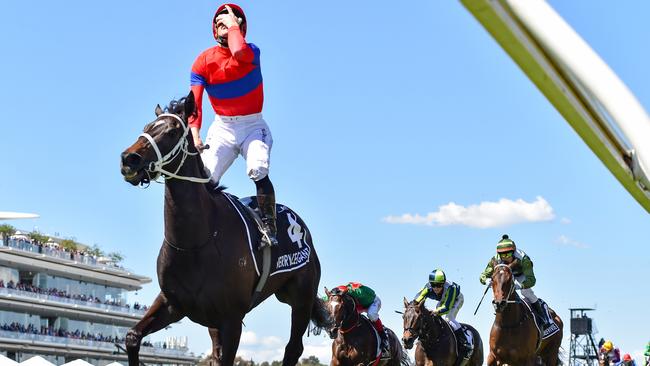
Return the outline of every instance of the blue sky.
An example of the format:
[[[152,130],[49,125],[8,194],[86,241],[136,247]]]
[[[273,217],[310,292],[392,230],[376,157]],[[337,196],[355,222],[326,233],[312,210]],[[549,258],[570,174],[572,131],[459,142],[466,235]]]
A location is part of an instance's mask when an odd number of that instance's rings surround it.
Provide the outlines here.
[[[265,88],[265,116],[274,134],[271,174],[279,200],[298,211],[310,227],[324,271],[321,285],[333,286],[353,279],[374,287],[382,299],[384,323],[401,332],[401,318],[394,312],[423,285],[430,270],[441,267],[461,286],[466,301],[458,319],[473,324],[486,340],[493,317],[489,305],[471,316],[483,291],[477,280],[502,233],[508,233],[533,259],[537,276],[536,293],[558,311],[568,325],[568,307],[597,307],[594,317],[601,337],[610,338],[625,352],[638,353],[649,339],[646,306],[650,298],[646,281],[650,255],[647,236],[648,214],[632,199],[542,95],[458,1],[418,1],[405,6],[386,1],[318,3],[296,1],[240,2],[249,19],[248,41],[260,46]],[[162,238],[162,185],[143,190],[125,183],[119,173],[119,156],[152,118],[155,105],[187,94],[190,67],[198,53],[214,44],[209,24],[217,3],[206,1],[73,2],[60,3],[24,1],[6,3],[0,16],[0,87],[3,170],[1,182],[1,210],[39,213],[42,218],[12,222],[18,227],[63,235],[126,254],[125,266],[155,279],[155,260]],[[647,47],[649,2],[580,1],[549,1],[619,75],[646,108],[650,105],[650,51]],[[247,316],[240,354],[258,359],[279,359],[288,335],[289,308],[272,298]],[[200,354],[210,347],[206,329],[185,320],[164,335],[189,335],[191,349]],[[255,193],[240,158],[222,179],[232,193],[243,196]],[[329,339],[309,336],[307,351],[327,358]],[[389,223],[404,214],[428,216],[439,219],[423,224]],[[156,280],[130,299],[150,302],[158,291]],[[471,212],[463,220],[442,224],[453,206]],[[505,215],[480,227],[483,219],[496,217],[495,210]],[[214,112],[205,104],[206,122],[211,120]]]

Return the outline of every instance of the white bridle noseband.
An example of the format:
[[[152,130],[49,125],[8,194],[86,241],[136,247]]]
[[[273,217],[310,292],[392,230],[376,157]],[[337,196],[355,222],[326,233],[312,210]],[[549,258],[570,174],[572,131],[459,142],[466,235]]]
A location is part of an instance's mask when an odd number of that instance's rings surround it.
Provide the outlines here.
[[[189,127],[178,115],[167,113],[163,113],[158,116],[158,118],[165,117],[172,117],[178,120],[184,128],[183,134],[175,146],[163,157],[153,137],[146,132],[139,135],[139,137],[145,137],[151,144],[157,156],[157,160],[148,164],[150,165],[144,169],[148,174],[152,173],[157,175],[151,180],[158,181],[159,176],[164,175],[165,180],[174,178],[199,183],[206,183],[210,181],[210,177],[206,178],[182,176],[177,174],[188,156],[193,156],[198,155],[198,152],[192,153],[188,151],[188,146],[187,136],[189,132]],[[180,162],[174,172],[171,172],[164,169],[164,166],[168,164],[176,158],[181,153],[183,154]]]

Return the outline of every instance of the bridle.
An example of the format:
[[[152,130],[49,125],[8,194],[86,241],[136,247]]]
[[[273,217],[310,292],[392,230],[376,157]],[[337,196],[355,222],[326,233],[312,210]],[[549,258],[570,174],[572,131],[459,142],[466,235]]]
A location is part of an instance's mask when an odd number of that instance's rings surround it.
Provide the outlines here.
[[[493,301],[493,304],[496,309],[497,303],[501,303],[505,302],[507,304],[513,303],[517,303],[519,301],[513,300],[509,300],[515,289],[515,284],[514,277],[512,277],[512,272],[510,268],[507,264],[503,264],[497,264],[494,268],[495,275],[496,273],[498,268],[502,267],[506,268],[511,275],[512,279],[510,287],[507,296],[503,299],[497,301],[496,297]]]
[[[440,342],[444,332],[440,327],[441,324],[436,317],[433,315],[425,308],[421,314],[418,321],[415,325],[419,328],[417,332],[415,328],[409,327],[403,329],[409,332],[415,339],[419,338],[421,342],[428,344],[430,347]],[[427,324],[426,317],[431,315],[434,325],[439,327],[439,330],[435,339],[430,339],[429,337]]]
[[[408,331],[413,338],[416,339],[420,337],[420,332],[424,326],[424,321],[423,319],[424,315],[422,314],[418,319],[413,326],[413,327],[407,327],[403,330]],[[413,311],[416,311],[415,310],[415,306],[411,306],[410,308],[414,309]],[[409,309],[408,307],[405,312],[405,316]],[[414,327],[417,327],[417,329],[415,328]]]
[[[172,117],[178,120],[182,125],[184,130],[182,135],[176,144],[166,155],[162,156],[161,152],[154,139],[150,134],[144,132],[138,136],[143,137],[150,142],[157,156],[157,160],[150,162],[144,170],[148,174],[150,182],[152,180],[158,182],[158,178],[162,175],[166,179],[170,179],[174,178],[197,183],[206,183],[210,181],[210,177],[205,178],[197,177],[193,177],[178,175],[178,173],[188,156],[195,156],[200,153],[196,152],[193,153],[188,151],[189,144],[187,138],[189,131],[189,126],[177,115],[169,113],[163,113],[158,116],[157,120],[163,117]],[[174,173],[164,169],[165,166],[177,158],[177,157],[182,154],[181,160]],[[150,175],[154,175],[153,179]]]
[[[344,334],[348,333],[352,330],[360,325],[360,317],[358,313],[355,308],[354,300],[352,300],[352,315],[356,315],[354,323],[350,326],[347,329],[343,328],[343,324],[350,316],[343,317],[339,323],[335,323],[332,330],[337,330],[340,334]],[[350,303],[346,299],[345,295],[341,295],[341,298],[344,310],[347,311],[346,307],[346,303]]]

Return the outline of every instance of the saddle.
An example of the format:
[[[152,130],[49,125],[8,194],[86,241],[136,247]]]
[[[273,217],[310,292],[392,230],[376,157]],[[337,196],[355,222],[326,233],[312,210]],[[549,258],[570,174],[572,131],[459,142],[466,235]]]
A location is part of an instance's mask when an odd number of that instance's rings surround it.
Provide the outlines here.
[[[462,332],[466,340],[469,347],[465,347],[463,340],[459,339],[453,329],[449,323],[445,321],[449,328],[455,340],[457,359],[455,363],[456,366],[459,365],[464,357],[471,358],[474,351],[474,347],[473,334],[469,328],[467,328],[465,324],[460,323]],[[462,349],[465,352],[461,352]]]
[[[391,356],[386,357],[382,357],[381,338],[378,332],[372,324],[372,322],[364,315],[360,315],[361,321],[365,322],[373,331],[375,336],[377,348],[376,346],[376,357],[373,361],[369,362],[366,366],[383,366],[387,364],[391,360]],[[385,330],[388,334],[389,328],[385,327]]]

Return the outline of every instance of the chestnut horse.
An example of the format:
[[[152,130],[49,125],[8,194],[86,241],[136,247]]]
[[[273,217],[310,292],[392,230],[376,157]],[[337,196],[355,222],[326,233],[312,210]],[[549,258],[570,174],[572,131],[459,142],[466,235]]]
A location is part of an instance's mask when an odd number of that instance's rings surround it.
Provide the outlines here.
[[[186,317],[210,329],[217,365],[233,365],[242,330],[242,320],[247,312],[271,295],[291,306],[291,325],[289,342],[286,346],[283,361],[283,366],[295,366],[303,351],[302,337],[311,319],[319,327],[328,327],[328,319],[316,294],[321,272],[317,253],[312,249],[309,259],[302,267],[270,276],[260,292],[254,291],[259,279],[255,265],[259,253],[251,254],[248,227],[255,227],[250,219],[245,219],[235,207],[234,201],[219,188],[209,184],[204,167],[190,134],[187,119],[195,110],[194,96],[191,92],[186,98],[171,102],[165,113],[158,105],[155,120],[145,126],[144,132],[121,156],[121,172],[125,180],[133,185],[146,184],[162,175],[165,179],[164,226],[164,238],[157,260],[158,281],[161,291],[142,319],[127,333],[126,344],[130,366],[139,366],[139,349],[142,338]],[[292,211],[284,206],[277,206],[285,212],[290,212],[302,229],[302,239],[311,246],[312,238],[304,222]],[[294,245],[285,234],[279,245]]]
[[[495,267],[492,277],[492,286],[494,298],[493,303],[496,314],[490,334],[490,351],[487,358],[488,366],[503,365],[532,366],[536,365],[555,366],[559,364],[559,355],[562,338],[563,323],[557,314],[549,308],[549,313],[560,329],[557,333],[540,342],[540,336],[531,311],[515,293],[515,282],[509,265],[501,264]]]
[[[349,294],[336,291],[329,291],[325,288],[326,295],[328,300],[324,304],[329,314],[332,324],[329,330],[330,337],[334,340],[332,344],[332,357],[330,366],[409,366],[410,362],[395,333],[389,329],[385,327],[390,347],[390,359],[378,361],[377,356],[379,345],[375,330],[369,320],[358,313],[355,300]]]
[[[411,349],[415,340],[419,339],[415,352],[415,362],[416,366],[432,365],[437,366],[453,366],[459,364],[456,340],[450,327],[441,316],[432,314],[424,305],[424,301],[419,302],[413,301],[409,302],[404,298],[405,309],[403,314],[404,326],[404,331],[402,340],[406,349]],[[473,353],[467,365],[480,366],[483,362],[483,345],[479,333],[470,325],[462,324],[472,332],[473,340]]]

